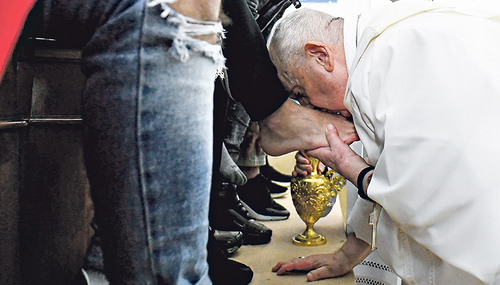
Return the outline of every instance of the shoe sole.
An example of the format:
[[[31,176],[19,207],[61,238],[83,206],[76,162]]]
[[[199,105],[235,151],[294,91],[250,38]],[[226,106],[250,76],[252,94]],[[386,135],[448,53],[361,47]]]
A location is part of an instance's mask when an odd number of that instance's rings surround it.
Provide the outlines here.
[[[292,182],[283,182],[274,180],[270,180],[272,183],[285,187],[289,188],[291,183]]]
[[[270,221],[283,220],[288,219],[289,215],[285,216],[269,216],[260,214],[254,211],[252,208],[242,201],[240,201],[242,204],[247,210],[250,217],[255,219],[257,220],[266,221]]]
[[[91,270],[87,270],[89,271],[84,271],[85,273],[85,277],[87,278],[88,282],[89,285],[108,285],[110,284],[105,275],[103,272],[99,272]]]
[[[241,246],[242,245],[237,245],[235,246],[223,249],[224,250],[226,254],[231,255],[235,253]]]
[[[229,209],[228,212],[236,218],[233,221],[234,225],[238,225],[239,229],[237,229],[243,233],[243,245],[255,245],[266,244],[271,241],[272,233],[272,229],[268,228],[261,224],[265,229],[256,228],[249,222],[259,223],[249,217],[249,219],[242,217],[239,213],[232,209]],[[244,221],[248,221],[248,223]]]
[[[289,189],[286,190],[286,191],[279,193],[270,193],[271,198],[275,199],[276,198],[280,198],[284,197],[289,193]]]

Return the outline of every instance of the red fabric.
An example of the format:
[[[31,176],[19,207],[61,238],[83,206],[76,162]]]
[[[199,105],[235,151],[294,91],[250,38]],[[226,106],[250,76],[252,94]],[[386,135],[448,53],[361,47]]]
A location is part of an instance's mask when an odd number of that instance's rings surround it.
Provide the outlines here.
[[[10,56],[10,55],[29,12],[36,0],[0,0],[0,75],[0,79],[3,74],[5,66]]]

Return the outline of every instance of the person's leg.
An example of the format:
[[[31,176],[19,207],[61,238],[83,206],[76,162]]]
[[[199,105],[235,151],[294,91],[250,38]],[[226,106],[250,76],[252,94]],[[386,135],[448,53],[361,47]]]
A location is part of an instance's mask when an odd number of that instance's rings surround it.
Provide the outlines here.
[[[161,16],[164,9],[159,5],[148,7],[145,0],[40,0],[43,32],[40,36],[48,36],[72,43],[67,39],[76,38],[82,45],[88,42],[83,51],[83,72],[88,77],[83,96],[83,112],[85,128],[85,159],[95,207],[96,222],[99,227],[102,240],[106,274],[111,284],[210,284],[206,259],[206,246],[208,235],[208,205],[212,163],[212,126],[213,86],[218,66],[223,62],[219,47],[194,38],[185,32],[198,32],[188,28],[200,28],[210,34],[221,31],[217,25],[189,20],[172,10]]]
[[[245,132],[249,126],[250,122],[250,118],[240,103],[232,99],[228,99],[227,117],[227,121],[225,133],[224,143],[226,146],[227,150],[231,157],[235,162],[239,159],[241,152],[241,145],[244,139]]]
[[[243,137],[246,127],[242,128],[240,135],[236,135],[232,130],[234,122],[234,107],[236,102],[229,97],[222,84],[216,85],[215,96],[219,104],[215,106],[217,112],[215,114],[219,121],[218,128],[215,129],[216,137],[216,143],[219,142],[221,149],[224,143],[223,158],[220,164],[220,172],[214,172],[211,194],[211,201],[209,214],[211,227],[216,230],[225,231],[241,231],[243,234],[243,244],[264,244],[270,242],[272,234],[272,230],[264,225],[251,219],[236,193],[236,186],[246,183],[246,177],[236,164],[230,152],[239,156],[239,145]],[[221,157],[221,152],[213,152]],[[218,165],[215,165],[214,169],[219,169]],[[226,146],[232,150],[225,149]],[[230,137],[228,141],[228,134]],[[237,171],[233,169],[236,167]]]
[[[248,180],[244,185],[239,185],[237,189],[239,198],[251,217],[258,220],[266,220],[285,219],[289,217],[289,212],[285,208],[274,201],[271,197],[270,188],[275,192],[284,192],[288,189],[274,184],[260,174],[259,166],[266,164],[266,153],[257,153],[255,145],[250,145],[251,136],[246,135],[259,130],[257,129],[252,129],[254,123],[250,121],[250,118],[241,104],[231,99],[228,107],[226,133],[224,142],[231,157],[236,163],[245,175]],[[277,188],[283,188],[276,191]]]
[[[226,132],[224,142],[225,145],[229,154],[233,160],[241,169],[248,179],[252,179],[259,174],[259,167],[261,164],[265,164],[265,153],[261,153],[257,154],[256,147],[249,147],[248,142],[246,140],[246,134],[253,123],[241,103],[240,103],[230,98],[228,106]]]
[[[110,282],[121,283],[124,279],[132,284],[146,284],[150,282],[162,284],[209,284],[206,256],[206,244],[208,236],[208,207],[212,160],[212,123],[213,83],[220,58],[214,45],[187,37],[179,29],[195,25],[182,22],[186,20],[172,9],[165,20],[159,15],[163,12],[160,6],[145,7],[145,1],[141,1],[100,29],[85,51],[86,71],[89,75],[84,97],[85,119],[87,123],[87,148],[86,156],[96,204],[97,221],[102,232],[106,271]],[[128,25],[139,25],[122,34],[123,39],[109,42],[111,37]],[[127,13],[143,15],[136,17]]]

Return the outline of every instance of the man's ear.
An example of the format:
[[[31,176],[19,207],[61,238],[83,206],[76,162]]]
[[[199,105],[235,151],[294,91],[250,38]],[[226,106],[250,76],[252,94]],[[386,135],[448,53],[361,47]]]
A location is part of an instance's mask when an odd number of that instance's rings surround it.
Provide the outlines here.
[[[313,41],[305,44],[304,49],[305,47],[306,56],[310,56],[315,58],[316,62],[318,63],[325,68],[325,70],[329,72],[333,71],[334,68],[333,59],[331,56],[331,54],[327,48],[326,45],[320,42]]]

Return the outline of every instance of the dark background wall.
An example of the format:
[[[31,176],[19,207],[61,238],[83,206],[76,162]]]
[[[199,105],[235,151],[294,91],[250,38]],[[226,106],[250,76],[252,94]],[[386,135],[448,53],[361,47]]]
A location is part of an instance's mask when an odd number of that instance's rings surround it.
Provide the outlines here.
[[[0,285],[7,284],[71,284],[74,276],[81,266],[83,262],[87,245],[93,233],[90,223],[93,216],[93,210],[83,158],[82,141],[81,94],[84,78],[80,71],[80,51],[57,48],[56,43],[44,41],[32,41],[16,50],[0,85],[0,271]]]

